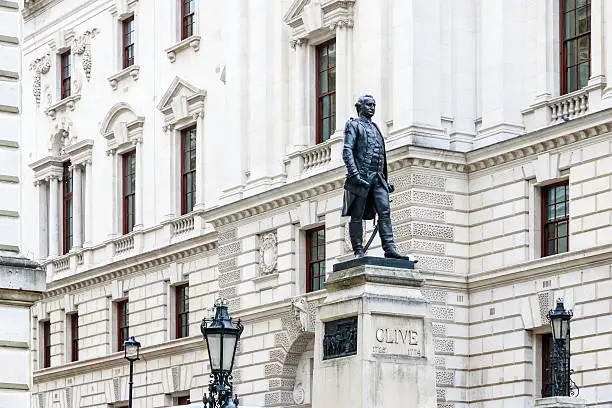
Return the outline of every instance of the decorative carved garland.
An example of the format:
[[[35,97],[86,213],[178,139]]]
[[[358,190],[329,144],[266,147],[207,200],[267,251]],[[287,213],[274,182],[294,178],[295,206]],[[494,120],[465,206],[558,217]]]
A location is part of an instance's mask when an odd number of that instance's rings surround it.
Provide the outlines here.
[[[265,234],[260,237],[259,264],[260,271],[262,275],[267,275],[272,273],[276,270],[278,257],[277,238],[275,232],[270,232]]]
[[[82,56],[82,65],[88,82],[90,80],[91,70],[92,65],[91,60],[91,39],[94,38],[98,31],[95,27],[94,29],[85,31],[80,37],[74,38],[73,42],[71,46],[71,53]]]
[[[47,74],[49,72],[51,65],[51,60],[48,53],[36,59],[30,63],[30,70],[34,70],[33,94],[35,98],[37,106],[41,105],[40,104],[41,90],[41,75]]]

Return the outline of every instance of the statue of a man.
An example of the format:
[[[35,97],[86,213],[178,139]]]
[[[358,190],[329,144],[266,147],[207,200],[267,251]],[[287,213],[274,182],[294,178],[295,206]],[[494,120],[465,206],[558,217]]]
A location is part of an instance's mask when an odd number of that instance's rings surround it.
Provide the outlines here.
[[[390,216],[390,207],[389,194],[394,191],[393,185],[387,182],[387,164],[384,140],[379,128],[371,119],[375,112],[375,101],[372,95],[364,95],[359,97],[355,106],[359,117],[355,119],[351,118],[346,122],[343,152],[343,159],[347,169],[342,215],[351,217],[349,225],[349,231],[352,247],[356,257],[364,257],[363,238],[363,225],[362,220],[371,220],[378,213],[378,227],[385,258],[410,259],[397,251],[394,241]]]

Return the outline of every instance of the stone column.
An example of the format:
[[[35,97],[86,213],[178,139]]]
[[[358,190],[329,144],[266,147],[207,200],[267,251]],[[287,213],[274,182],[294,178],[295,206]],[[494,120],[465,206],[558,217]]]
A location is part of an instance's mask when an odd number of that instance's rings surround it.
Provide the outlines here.
[[[143,187],[143,176],[144,178],[143,169],[143,159],[142,138],[138,137],[140,138],[135,139],[136,151],[136,175],[135,186],[136,190],[135,203],[135,221],[134,230],[141,230],[143,227],[143,203],[144,199],[143,194],[144,194]]]
[[[109,238],[113,238],[122,232],[120,224],[121,204],[121,197],[120,199],[121,191],[122,181],[119,175],[119,158],[115,149],[108,150],[106,154],[111,156],[112,178],[112,188],[111,192],[112,202],[112,215],[110,226]]]
[[[318,309],[315,331],[313,407],[363,408],[378,407],[412,406],[422,408],[437,408],[434,350],[429,304],[420,291],[423,281],[422,276],[411,268],[415,265],[411,261],[396,262],[380,258],[366,257],[334,265],[334,269],[326,283],[327,297]],[[398,401],[411,401],[410,405],[403,405]]]
[[[536,55],[537,77],[537,83],[536,98],[535,102],[545,101],[551,97],[553,93],[552,85],[553,73],[551,64],[552,64],[550,52],[552,47],[553,42],[551,37],[552,33],[552,24],[551,19],[554,8],[552,4],[552,0],[541,0],[536,3],[536,10],[537,8],[535,27],[536,31],[535,44],[537,51]],[[558,51],[554,53],[558,57]]]
[[[521,110],[523,106],[518,90],[522,88],[522,76],[516,73],[523,71],[522,49],[524,45],[515,33],[515,29],[523,24],[522,9],[511,2],[503,0],[488,0],[480,3],[480,10],[481,16],[491,17],[479,19],[481,27],[479,56],[480,68],[480,99],[482,126],[474,142],[474,148],[479,148],[506,140],[524,134],[524,128]]]
[[[590,37],[591,41],[591,70],[590,74],[589,85],[596,85],[605,82],[605,70],[603,65],[605,52],[604,51],[604,3],[608,3],[601,0],[591,0],[591,33]]]
[[[47,184],[45,180],[37,180],[33,183],[37,191],[38,205],[37,209],[38,213],[38,221],[39,225],[38,236],[39,244],[38,255],[38,259],[43,259],[47,257],[49,253],[48,241],[49,237],[48,228],[48,201]]]
[[[196,186],[194,210],[204,210],[204,200],[205,196],[204,187],[204,157],[205,153],[204,146],[204,119],[203,112],[199,111],[193,115],[196,121]]]
[[[92,163],[91,159],[87,159],[85,163],[85,201],[84,232],[84,237],[85,241],[83,245],[84,247],[88,247],[92,245],[93,228],[92,209],[93,192]]]
[[[82,244],[82,166],[79,164],[73,166],[73,237],[72,248],[81,248]]]
[[[48,257],[57,257],[59,254],[59,206],[59,192],[60,184],[58,176],[51,176],[48,178],[49,188],[49,213],[48,217],[49,221],[49,250]]]
[[[612,2],[604,2],[603,16],[604,24],[604,34],[605,47],[608,52],[605,52],[605,74],[608,82],[604,92],[604,98],[609,99],[605,102],[609,106],[612,102],[612,52],[609,51],[612,50]]]
[[[306,40],[300,39],[291,41],[291,46],[294,50],[294,72],[293,85],[294,93],[293,97],[294,107],[293,114],[294,128],[293,151],[298,151],[308,146],[306,126],[306,119],[305,102],[306,94],[305,90],[306,74],[306,52],[307,44]]]
[[[336,130],[336,136],[342,136],[344,131],[345,121],[347,120],[348,108],[347,103],[348,99],[347,92],[347,69],[348,63],[347,59],[348,53],[348,44],[347,25],[344,21],[340,21],[331,29],[335,29],[336,35]]]

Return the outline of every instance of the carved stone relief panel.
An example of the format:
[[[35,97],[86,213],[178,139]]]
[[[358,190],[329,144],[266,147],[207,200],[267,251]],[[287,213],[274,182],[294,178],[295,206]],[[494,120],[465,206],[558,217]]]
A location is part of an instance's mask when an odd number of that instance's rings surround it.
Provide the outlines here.
[[[276,232],[268,232],[259,237],[260,244],[259,251],[259,269],[261,275],[266,275],[274,273],[277,269],[278,252]]]

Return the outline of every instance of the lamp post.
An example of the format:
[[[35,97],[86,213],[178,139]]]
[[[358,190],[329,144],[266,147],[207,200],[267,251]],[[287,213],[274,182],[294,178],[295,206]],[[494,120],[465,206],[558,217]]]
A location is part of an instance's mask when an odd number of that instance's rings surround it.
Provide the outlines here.
[[[570,321],[573,315],[572,311],[564,309],[563,299],[558,299],[555,310],[549,310],[548,317],[551,323],[553,339],[552,349],[550,356],[550,366],[548,370],[548,382],[547,386],[551,396],[568,396],[577,394],[578,388],[575,383],[571,380],[570,375],[572,371],[570,368]]]
[[[129,387],[129,392],[128,407],[132,408],[132,398],[133,376],[133,366],[135,361],[139,359],[139,352],[141,344],[132,336],[126,341],[124,341],[124,358],[130,362]]]
[[[232,398],[233,391],[232,376],[232,371],[237,344],[244,328],[239,319],[234,323],[229,315],[228,308],[229,302],[225,299],[219,298],[215,303],[215,315],[213,319],[202,319],[201,330],[207,344],[211,371],[211,377],[209,385],[208,394],[203,396],[203,403],[206,408],[235,408],[238,404],[238,397]]]

